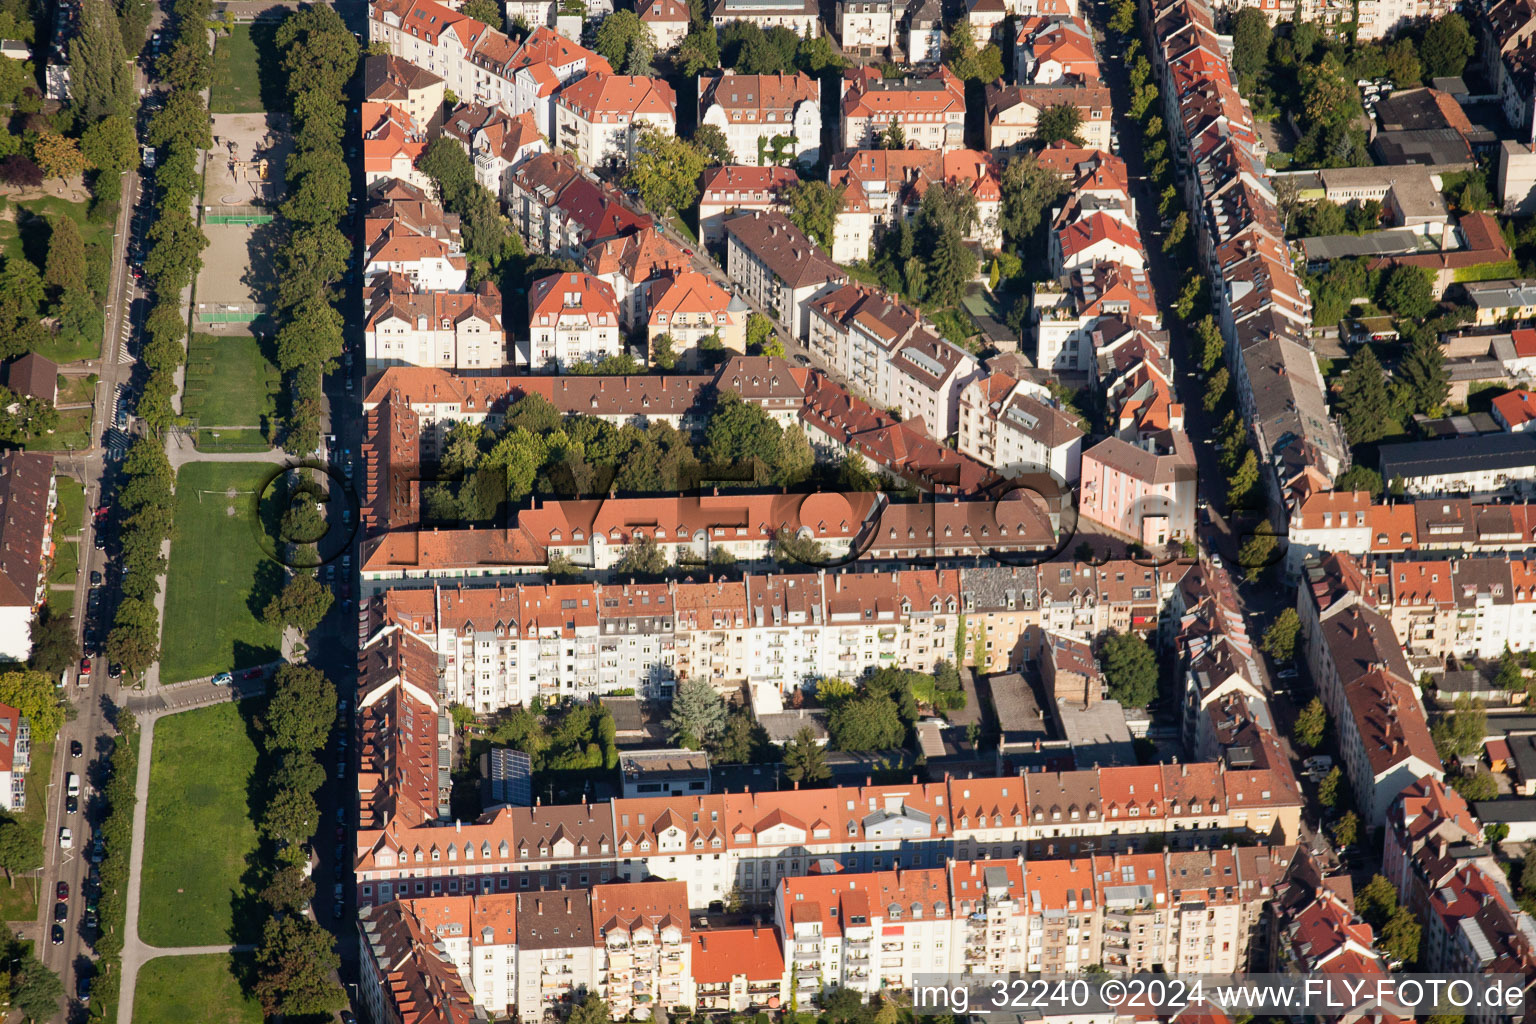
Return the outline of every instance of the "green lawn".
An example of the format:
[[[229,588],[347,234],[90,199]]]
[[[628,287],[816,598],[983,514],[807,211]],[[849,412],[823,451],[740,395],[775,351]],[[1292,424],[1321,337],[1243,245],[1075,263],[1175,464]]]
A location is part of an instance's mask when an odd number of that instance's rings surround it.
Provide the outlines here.
[[[273,62],[263,60],[259,41],[252,38],[252,25],[236,25],[229,35],[221,35],[216,41],[213,59],[212,90],[210,100],[210,113],[261,113],[268,107],[262,95],[272,92]]]
[[[58,405],[89,403],[93,401],[95,389],[99,379],[96,374],[76,375],[61,375],[57,401]]]
[[[202,429],[197,432],[195,444],[200,452],[267,452],[273,447],[261,430],[250,428],[236,428],[234,429]]]
[[[248,813],[247,790],[257,766],[257,749],[238,704],[228,703],[164,717],[155,726],[146,828],[139,930],[144,942],[159,946],[200,945],[253,941],[254,916],[243,917],[236,928],[234,902],[253,903],[243,881],[258,844],[257,830]]]
[[[58,504],[56,512],[55,536],[72,536],[80,532],[83,525],[84,501],[84,492],[82,484],[72,478],[60,475],[57,479]]]
[[[42,866],[45,823],[53,758],[54,743],[33,745],[26,783],[27,808],[14,816],[27,831],[35,855],[29,863],[34,866]],[[13,888],[0,883],[0,919],[8,922],[36,920],[36,906],[35,879],[18,878]]]
[[[6,204],[7,217],[0,219],[0,249],[8,250],[20,237],[25,240],[29,250],[27,255],[41,267],[45,258],[48,233],[46,218],[62,214],[74,220],[79,228],[83,240],[88,247],[95,241],[102,239],[110,240],[115,227],[110,223],[92,223],[87,218],[88,202],[72,202],[56,196],[45,196]]]
[[[80,451],[89,448],[92,408],[87,407],[59,411],[59,425],[52,433],[29,436],[23,445],[26,449],[36,451]]]
[[[73,614],[74,591],[73,582],[66,586],[50,586],[46,601],[48,607],[53,614]]]
[[[193,463],[183,467],[178,476],[175,530],[168,575],[162,649],[161,682],[176,682],[270,661],[278,656],[278,632],[258,621],[257,614],[281,582],[279,565],[268,558],[258,541],[251,511],[253,495],[271,476],[275,467],[265,464],[233,463]]]
[[[149,961],[138,971],[132,1020],[144,1024],[261,1024],[263,1018],[259,1002],[241,990],[234,971],[248,974],[251,968],[249,955],[212,954],[180,957],[162,957]]]
[[[183,408],[185,413],[204,425],[258,429],[275,410],[275,400],[281,386],[279,370],[265,357],[257,338],[237,336],[219,337],[197,333],[190,341]]]
[[[54,563],[49,572],[48,578],[49,584],[72,585],[77,575],[79,563],[78,541],[58,541],[56,546]]]

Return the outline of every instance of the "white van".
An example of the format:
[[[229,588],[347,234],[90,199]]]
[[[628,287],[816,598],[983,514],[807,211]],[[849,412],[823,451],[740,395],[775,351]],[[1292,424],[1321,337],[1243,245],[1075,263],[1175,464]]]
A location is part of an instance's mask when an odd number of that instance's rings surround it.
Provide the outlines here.
[[[66,787],[67,795],[73,797],[78,797],[80,793],[80,781],[78,775],[72,772],[66,774]]]

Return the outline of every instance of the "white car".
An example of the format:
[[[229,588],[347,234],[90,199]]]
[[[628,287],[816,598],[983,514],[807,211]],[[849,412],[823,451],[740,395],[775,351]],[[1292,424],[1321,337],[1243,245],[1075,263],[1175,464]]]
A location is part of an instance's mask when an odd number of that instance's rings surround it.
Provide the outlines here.
[[[73,838],[71,828],[65,827],[60,829],[59,838],[60,848],[65,850],[72,849],[73,843]]]

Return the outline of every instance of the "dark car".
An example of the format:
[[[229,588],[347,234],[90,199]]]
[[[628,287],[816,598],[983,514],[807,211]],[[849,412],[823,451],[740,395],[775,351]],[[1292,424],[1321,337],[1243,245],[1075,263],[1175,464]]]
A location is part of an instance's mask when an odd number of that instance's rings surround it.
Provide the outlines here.
[[[53,917],[56,922],[62,922],[67,920],[69,910],[67,902],[55,902]]]
[[[64,880],[60,880],[56,886],[56,900],[62,902],[69,900],[70,890],[68,882]]]
[[[106,538],[104,532],[99,529],[95,531],[93,538],[94,546],[96,550],[104,550],[106,546]]]
[[[117,679],[122,676],[122,669],[119,663],[109,663],[108,670],[108,678]]]
[[[103,583],[103,577],[100,571],[96,570],[92,570],[90,574],[90,583],[92,587],[99,586]]]
[[[357,1024],[357,1017],[349,1010],[341,1010],[340,1017],[341,1024]]]
[[[78,797],[70,794],[66,799],[65,809],[67,814],[74,814],[78,812],[79,806]]]
[[[89,1006],[92,977],[87,974],[81,973],[77,979],[77,997],[82,1006]]]
[[[62,924],[53,924],[51,931],[51,943],[54,945],[62,945],[65,938],[65,931]]]
[[[83,756],[83,746],[79,740],[73,740],[70,745],[70,754],[72,758],[79,758]]]

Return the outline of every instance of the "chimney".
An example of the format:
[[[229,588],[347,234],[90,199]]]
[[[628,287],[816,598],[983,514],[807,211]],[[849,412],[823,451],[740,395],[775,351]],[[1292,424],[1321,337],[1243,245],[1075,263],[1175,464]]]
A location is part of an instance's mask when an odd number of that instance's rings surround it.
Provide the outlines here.
[[[537,916],[543,916],[543,903],[542,899],[538,900],[536,905],[537,911]]]

